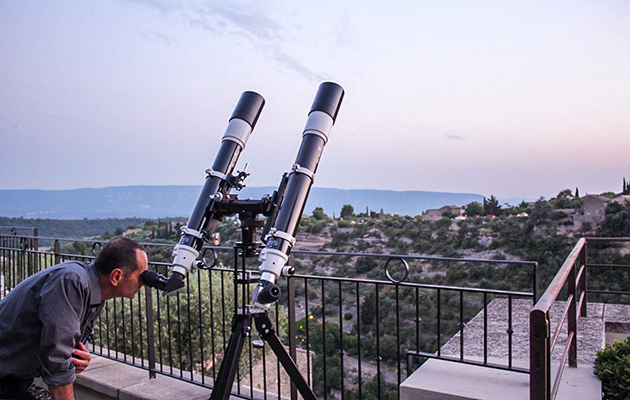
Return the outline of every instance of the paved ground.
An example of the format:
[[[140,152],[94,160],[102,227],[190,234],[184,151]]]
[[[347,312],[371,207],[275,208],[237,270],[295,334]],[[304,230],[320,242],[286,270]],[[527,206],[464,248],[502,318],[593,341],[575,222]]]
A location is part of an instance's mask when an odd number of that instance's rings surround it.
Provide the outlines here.
[[[401,385],[401,400],[422,398],[427,399],[490,399],[503,398],[507,392],[510,399],[529,399],[529,375],[432,359],[428,361]],[[508,357],[511,352],[514,365],[529,368],[529,314],[532,304],[527,300],[512,300],[512,343],[510,348],[507,331],[510,325],[507,299],[496,298],[487,305],[487,334],[484,336],[484,311],[479,312],[463,329],[464,358],[476,361],[483,360],[484,348],[487,347],[488,362],[508,366]],[[578,325],[578,368],[565,368],[557,399],[573,399],[599,400],[601,396],[601,384],[592,372],[597,350],[604,346],[606,332],[614,332],[621,336],[630,334],[630,305],[588,303],[587,318],[580,318]],[[567,323],[559,328],[561,333],[552,357],[552,380],[554,379],[567,338]],[[441,348],[442,354],[459,357],[462,339],[459,332]],[[557,331],[559,321],[565,306],[565,302],[555,302],[550,311],[551,335]]]
[[[612,321],[625,321],[630,323],[630,306],[596,303],[587,303],[587,318],[580,318],[578,324],[578,364],[593,364],[597,351],[604,346],[604,328],[606,323]],[[496,298],[488,304],[488,319],[487,335],[488,357],[504,360],[503,364],[507,366],[509,351],[509,343],[507,331],[509,325],[508,316],[508,300],[504,298]],[[512,354],[513,360],[529,360],[529,312],[531,308],[531,301],[525,300],[512,300]],[[484,312],[482,309],[471,321],[467,323],[464,329],[464,357],[483,357],[484,351]],[[459,356],[460,352],[460,333],[456,333],[442,348],[442,353],[446,355]],[[554,303],[550,311],[551,325],[551,332],[554,333],[558,327],[558,321],[561,316],[565,306],[565,302],[559,301]],[[553,353],[553,360],[559,360],[566,345],[567,335],[567,326],[566,321],[561,328],[561,334]]]

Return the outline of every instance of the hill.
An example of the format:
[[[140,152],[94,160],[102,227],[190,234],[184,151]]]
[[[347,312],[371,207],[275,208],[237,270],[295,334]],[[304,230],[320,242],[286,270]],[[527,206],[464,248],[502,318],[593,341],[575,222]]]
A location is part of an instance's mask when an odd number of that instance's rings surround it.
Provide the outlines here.
[[[69,190],[0,190],[0,216],[11,217],[70,219],[97,218],[135,218],[188,217],[199,195],[200,186],[125,186],[93,189],[89,188]],[[338,214],[344,204],[351,204],[358,212],[366,209],[401,215],[418,215],[427,209],[436,208],[446,205],[462,205],[475,201],[482,201],[483,196],[476,194],[415,191],[364,190],[350,190],[314,187],[311,191],[304,213],[310,214],[315,207],[322,207],[328,215]],[[241,198],[259,198],[274,191],[275,187],[247,187],[240,194]]]

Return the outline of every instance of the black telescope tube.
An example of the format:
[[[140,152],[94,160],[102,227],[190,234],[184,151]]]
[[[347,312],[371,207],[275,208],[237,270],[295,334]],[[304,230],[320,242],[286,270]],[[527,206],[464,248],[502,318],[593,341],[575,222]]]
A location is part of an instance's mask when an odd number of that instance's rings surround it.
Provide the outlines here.
[[[276,302],[281,292],[275,282],[281,273],[293,245],[291,238],[295,237],[299,224],[321,156],[323,149],[327,142],[331,127],[335,122],[344,94],[343,88],[335,83],[328,82],[321,84],[311,108],[301,143],[292,172],[290,173],[282,202],[279,206],[275,222],[266,241],[266,246],[261,253],[261,280],[254,292],[254,302],[260,305]]]
[[[295,237],[304,208],[313,183],[312,179],[304,174],[292,173],[289,177],[283,201],[280,206],[274,227]],[[307,125],[295,162],[296,165],[316,173],[323,149],[327,141],[321,136],[310,132]],[[317,111],[323,111],[332,118],[334,125],[344,94],[343,87],[331,82],[327,82],[320,85],[308,116]],[[284,253],[288,251],[288,242],[284,241],[280,248]]]
[[[185,275],[190,270],[204,243],[203,237],[213,232],[219,220],[214,204],[228,194],[229,188],[225,178],[231,174],[246,143],[257,122],[265,103],[264,97],[254,92],[247,91],[243,93],[229,121],[228,127],[223,137],[221,145],[206,179],[203,187],[186,226],[183,230],[179,242],[175,247],[173,266],[165,291],[168,295],[183,288]]]
[[[215,194],[223,182],[223,180],[216,176],[208,176],[189,220],[187,226],[198,231],[203,229],[206,221],[213,218],[208,212],[213,200],[211,196]],[[265,102],[264,98],[257,93],[248,91],[243,93],[229,121],[231,122],[235,119],[240,119],[248,123],[253,131],[260,114],[264,106]],[[230,140],[224,136],[219,150],[212,166],[212,170],[226,175],[232,172],[243,148],[245,144]],[[200,250],[201,246],[196,249]]]

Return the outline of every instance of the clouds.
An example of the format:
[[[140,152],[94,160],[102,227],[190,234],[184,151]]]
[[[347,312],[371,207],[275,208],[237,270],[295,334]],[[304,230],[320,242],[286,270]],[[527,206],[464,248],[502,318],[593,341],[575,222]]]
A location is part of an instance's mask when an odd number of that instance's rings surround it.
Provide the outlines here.
[[[270,15],[270,11],[263,2],[230,2],[214,1],[173,2],[162,0],[127,0],[132,3],[159,11],[164,14],[176,13],[190,26],[203,29],[216,35],[227,36],[239,36],[253,42],[253,46],[264,51],[269,58],[285,68],[311,81],[321,81],[323,76],[308,67],[296,57],[290,54],[282,44],[295,39],[298,27],[284,25]],[[168,36],[154,32],[143,32],[143,36],[150,36],[154,39],[158,38],[169,44]],[[348,41],[340,30],[333,33],[336,41]]]
[[[446,134],[445,137],[450,140],[461,141],[466,140],[466,137],[462,136],[463,135],[450,134]]]
[[[145,30],[138,28],[137,33],[142,37],[148,40],[150,40],[162,42],[168,45],[171,45],[171,38],[168,36],[158,31],[154,30]]]
[[[194,24],[201,21],[200,26],[205,27],[214,27],[213,31],[229,34],[243,34],[254,39],[270,42],[276,41],[280,38],[283,28],[278,22],[266,15],[266,10],[258,2],[251,4],[240,4],[229,2],[212,1],[197,5],[191,8],[192,13],[188,15],[189,21]],[[224,28],[219,30],[216,28]]]

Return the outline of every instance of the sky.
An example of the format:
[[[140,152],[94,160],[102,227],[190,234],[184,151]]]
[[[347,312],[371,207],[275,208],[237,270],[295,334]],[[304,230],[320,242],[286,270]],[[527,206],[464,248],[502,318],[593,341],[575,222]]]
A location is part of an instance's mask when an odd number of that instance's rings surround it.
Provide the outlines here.
[[[459,192],[522,198],[554,197],[561,189],[578,187],[581,194],[621,190],[623,177],[630,178],[630,4],[627,0],[461,1],[196,1],[138,0],[66,1],[0,0],[0,189],[65,189],[136,185],[203,185],[205,170],[211,166],[233,110],[243,90],[259,92],[267,103],[236,168],[250,164],[247,186],[276,186],[295,160],[310,107],[320,82],[333,81],[345,88],[344,100],[319,166],[315,183],[318,187]]]

